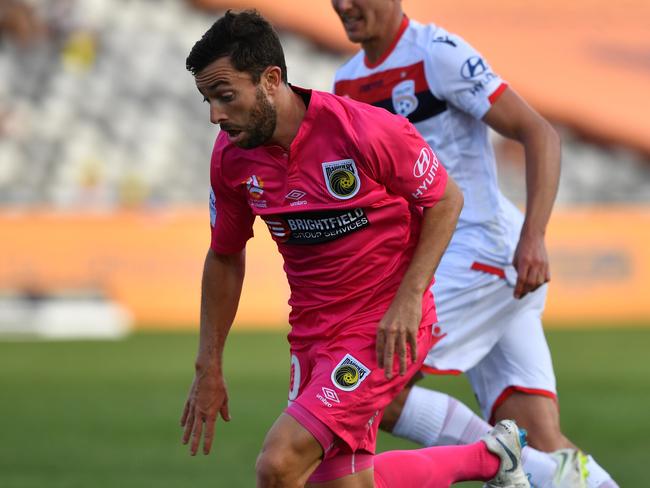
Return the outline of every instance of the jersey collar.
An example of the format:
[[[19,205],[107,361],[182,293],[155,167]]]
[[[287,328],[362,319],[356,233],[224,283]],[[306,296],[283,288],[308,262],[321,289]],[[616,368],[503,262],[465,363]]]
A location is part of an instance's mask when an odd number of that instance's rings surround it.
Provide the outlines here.
[[[376,62],[373,63],[368,60],[364,53],[364,63],[366,67],[371,69],[376,67],[383,63],[386,59],[392,52],[395,48],[409,24],[409,18],[404,14],[399,28],[394,39],[389,47],[380,57]]]

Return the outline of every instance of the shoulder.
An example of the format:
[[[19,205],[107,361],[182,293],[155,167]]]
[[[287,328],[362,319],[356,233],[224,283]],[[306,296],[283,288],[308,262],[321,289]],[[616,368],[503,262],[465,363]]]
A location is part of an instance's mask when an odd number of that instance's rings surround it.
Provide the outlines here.
[[[260,160],[260,154],[258,149],[252,149],[248,150],[242,149],[230,143],[227,133],[220,131],[217,136],[212,151],[210,166],[210,174],[211,182],[213,186],[218,184],[221,188],[228,187],[237,187],[244,175],[250,173],[249,169],[254,162]]]
[[[366,126],[368,123],[375,122],[380,123],[384,121],[391,121],[398,117],[383,108],[374,106],[363,102],[358,101],[346,96],[340,96],[324,92],[317,92],[320,98],[321,108],[321,115],[337,120],[341,124],[348,126],[353,129]]]
[[[472,56],[478,55],[478,51],[461,36],[455,33],[449,31],[440,26],[433,24],[428,24],[424,25],[415,21],[411,21],[408,40],[412,45],[413,48],[421,51],[424,58],[432,62],[438,70],[446,68],[460,68],[467,59]]]
[[[328,139],[333,145],[338,137],[346,138],[346,144],[350,144],[362,153],[367,148],[386,139],[394,140],[404,130],[404,126],[408,121],[404,118],[396,115],[383,108],[357,101],[348,97],[344,97],[322,92],[318,92],[320,103],[318,126],[320,131],[328,133]]]
[[[356,76],[358,70],[364,68],[364,54],[363,50],[360,50],[337,69],[334,79],[335,83],[343,79],[348,79]]]

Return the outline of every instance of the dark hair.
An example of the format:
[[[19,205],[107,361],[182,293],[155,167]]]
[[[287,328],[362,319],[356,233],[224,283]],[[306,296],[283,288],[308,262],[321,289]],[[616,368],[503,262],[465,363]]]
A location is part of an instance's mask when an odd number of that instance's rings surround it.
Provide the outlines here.
[[[283,82],[287,83],[287,73],[283,50],[277,34],[269,22],[265,19],[255,10],[247,10],[237,13],[228,10],[223,17],[217,20],[193,47],[186,61],[186,68],[195,75],[217,59],[228,56],[234,68],[240,71],[249,73],[254,83],[258,83],[264,70],[270,66],[277,66],[281,68]]]

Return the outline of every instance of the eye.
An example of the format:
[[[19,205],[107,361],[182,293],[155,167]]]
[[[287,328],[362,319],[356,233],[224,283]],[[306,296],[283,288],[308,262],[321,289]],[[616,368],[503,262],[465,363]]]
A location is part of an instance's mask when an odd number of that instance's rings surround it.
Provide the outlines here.
[[[218,96],[219,99],[223,102],[230,102],[234,100],[235,96],[233,92],[226,92],[219,95]]]

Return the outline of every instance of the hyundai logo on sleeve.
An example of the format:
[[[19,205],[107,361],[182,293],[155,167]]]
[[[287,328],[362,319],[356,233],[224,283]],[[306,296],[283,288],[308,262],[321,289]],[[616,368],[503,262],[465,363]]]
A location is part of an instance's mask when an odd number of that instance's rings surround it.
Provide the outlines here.
[[[461,68],[461,76],[465,79],[470,79],[480,75],[484,73],[488,69],[485,63],[481,57],[477,56],[472,56],[466,60],[463,64]]]

